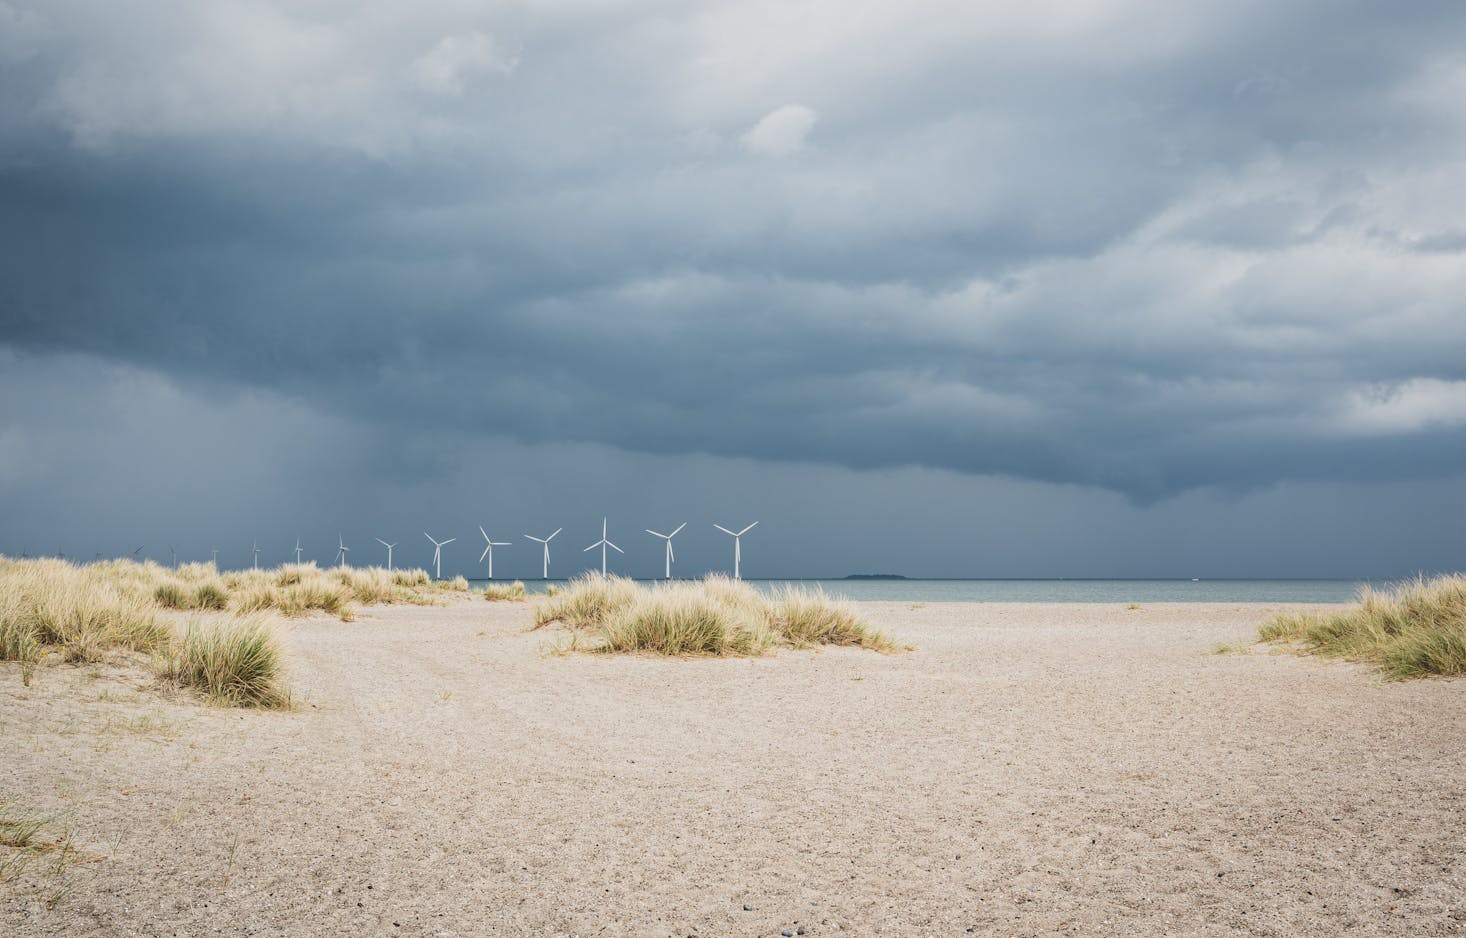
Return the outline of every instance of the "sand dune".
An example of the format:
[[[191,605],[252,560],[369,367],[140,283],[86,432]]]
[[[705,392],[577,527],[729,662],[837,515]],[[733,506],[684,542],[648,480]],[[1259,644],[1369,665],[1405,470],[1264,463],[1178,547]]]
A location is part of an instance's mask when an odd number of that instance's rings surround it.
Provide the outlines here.
[[[527,606],[462,602],[447,608],[375,608],[353,623],[314,618],[286,625],[301,709],[292,714],[221,710],[160,694],[128,668],[47,668],[25,689],[9,664],[0,669],[0,795],[69,820],[82,859],[59,878],[32,871],[0,889],[0,935],[282,934],[507,935],[1051,935],[1446,935],[1466,932],[1466,682],[1383,683],[1362,667],[1269,653],[1209,655],[1215,642],[1249,638],[1273,606],[861,605],[871,621],[918,649],[902,656],[838,648],[743,661],[541,655],[546,633],[526,634]],[[45,900],[59,881],[69,890],[51,910]]]

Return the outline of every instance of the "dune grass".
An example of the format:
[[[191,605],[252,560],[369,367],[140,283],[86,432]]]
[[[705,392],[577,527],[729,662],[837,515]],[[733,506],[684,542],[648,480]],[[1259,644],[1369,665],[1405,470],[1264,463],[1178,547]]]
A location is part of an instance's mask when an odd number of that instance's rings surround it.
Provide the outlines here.
[[[623,577],[586,574],[576,578],[536,607],[534,611],[534,627],[539,628],[554,622],[561,622],[573,629],[591,629],[600,627],[611,615],[633,602],[640,588],[632,580]]]
[[[776,612],[785,640],[796,646],[827,644],[854,646],[888,652],[896,650],[896,646],[888,637],[874,630],[862,619],[847,607],[831,601],[822,590],[790,587],[776,598]]]
[[[484,592],[484,599],[488,601],[508,601],[521,602],[527,599],[527,591],[524,584],[520,580],[507,584],[487,583]]]
[[[284,658],[282,648],[267,619],[259,616],[247,616],[238,618],[207,621],[199,619],[190,621],[170,650],[165,675],[182,685],[197,688],[221,705],[281,709],[290,707],[290,695],[284,684]]]
[[[241,614],[272,609],[288,617],[296,617],[319,611],[350,621],[354,616],[356,605],[400,604],[419,605],[436,605],[444,592],[467,592],[468,582],[461,577],[451,581],[433,582],[425,571],[418,569],[389,570],[379,567],[341,567],[322,569],[313,563],[289,564],[270,570],[243,570],[224,574],[221,580],[233,608]]]
[[[314,563],[221,573],[211,564],[187,564],[171,569],[149,561],[118,560],[79,565],[56,559],[16,560],[0,556],[0,661],[18,662],[22,683],[30,685],[38,665],[51,657],[73,663],[102,661],[121,651],[137,652],[163,663],[159,666],[171,674],[178,662],[197,662],[201,639],[186,630],[180,633],[171,611],[206,613],[232,612],[244,618],[265,612],[291,617],[321,611],[350,621],[357,604],[399,603],[436,605],[445,593],[467,591],[466,580],[435,584],[424,571],[371,568],[319,569]],[[253,706],[267,706],[270,693],[209,690],[216,699],[235,699]],[[219,646],[221,650],[250,641],[264,649],[256,618],[237,626],[245,631]],[[215,673],[190,668],[178,674]],[[233,628],[227,621],[218,628]]]
[[[1343,612],[1328,615],[1312,612],[1280,614],[1261,628],[1258,636],[1264,641],[1298,642],[1307,652],[1377,665],[1389,678],[1402,679],[1434,675],[1453,676],[1466,674],[1466,576],[1454,575],[1429,579],[1419,578],[1382,592],[1366,588],[1361,591],[1359,606]]]
[[[896,644],[863,621],[857,614],[818,591],[792,589],[768,598],[741,581],[715,575],[700,581],[639,585],[629,579],[591,574],[572,580],[564,590],[539,602],[535,610],[535,628],[559,622],[572,630],[569,650],[609,653],[643,652],[671,656],[757,656],[779,647],[805,647],[828,644],[851,645],[886,652],[898,650]]]

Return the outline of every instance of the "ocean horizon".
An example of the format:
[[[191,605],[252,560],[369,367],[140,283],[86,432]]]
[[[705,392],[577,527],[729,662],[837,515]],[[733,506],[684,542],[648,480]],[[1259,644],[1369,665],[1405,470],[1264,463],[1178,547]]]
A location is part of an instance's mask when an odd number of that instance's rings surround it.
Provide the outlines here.
[[[1386,588],[1405,579],[1096,579],[1075,578],[989,579],[970,578],[744,578],[750,586],[767,593],[790,587],[818,588],[830,595],[854,601],[949,602],[1155,603],[1160,602],[1233,603],[1347,603],[1355,600],[1361,587]],[[530,595],[543,594],[550,585],[562,586],[568,579],[521,579]],[[473,587],[482,591],[486,578],[468,578]],[[660,578],[652,579],[633,578],[639,583],[660,583]],[[496,578],[495,582],[512,582],[513,578]]]

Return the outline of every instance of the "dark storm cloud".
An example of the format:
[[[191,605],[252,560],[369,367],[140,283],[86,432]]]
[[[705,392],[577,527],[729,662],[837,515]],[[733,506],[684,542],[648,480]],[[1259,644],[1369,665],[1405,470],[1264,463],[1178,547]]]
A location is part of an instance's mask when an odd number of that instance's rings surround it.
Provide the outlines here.
[[[907,465],[1096,486],[1151,500],[1204,485],[1248,491],[1288,479],[1391,480],[1446,477],[1466,466],[1465,260],[1452,200],[1462,189],[1465,8],[1448,2],[1387,9],[1375,4],[1048,4],[1024,12],[959,4],[741,4],[717,11],[662,4],[510,6],[479,14],[458,5],[223,4],[180,10],[173,4],[25,3],[0,2],[8,39],[0,46],[0,344],[47,352],[83,352],[161,372],[191,388],[260,388],[397,438],[410,431],[500,435],[533,444],[590,443],[661,455],[697,454],[872,468]]]

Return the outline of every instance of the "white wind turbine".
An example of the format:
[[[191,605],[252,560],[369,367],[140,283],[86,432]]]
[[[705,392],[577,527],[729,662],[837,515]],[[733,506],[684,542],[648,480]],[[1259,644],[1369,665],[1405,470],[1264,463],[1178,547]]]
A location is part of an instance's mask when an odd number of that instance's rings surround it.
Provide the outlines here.
[[[666,541],[665,570],[665,578],[670,580],[670,576],[671,565],[675,558],[672,541],[676,534],[687,526],[685,521],[669,534],[663,534],[649,529],[645,529],[647,533],[651,534],[657,537],[662,538]]]
[[[258,569],[258,556],[260,552],[260,548],[258,547],[257,541],[252,544],[252,561],[254,569]]]
[[[379,543],[387,548],[387,568],[390,572],[393,568],[393,549],[397,543],[389,543],[379,538],[374,538]]]
[[[733,537],[735,542],[735,549],[734,556],[735,566],[734,573],[735,579],[741,579],[740,567],[741,563],[741,537],[758,524],[760,522],[756,521],[739,531],[735,532],[716,524],[713,526],[723,532]]]
[[[338,546],[337,561],[339,566],[344,568],[347,564],[347,555],[350,549],[344,543],[344,537],[338,533]]]
[[[438,542],[430,535],[425,532],[422,533],[435,545],[434,559],[435,569],[435,579],[441,579],[441,548],[446,545],[456,540],[456,538],[450,538],[442,542]]]
[[[540,538],[525,534],[524,536],[529,539],[543,544],[543,564],[542,579],[548,580],[548,566],[550,559],[549,541],[559,534],[562,529],[558,529],[546,538]]]
[[[302,554],[303,550],[299,538],[297,538],[297,543],[295,546],[294,551],[297,565],[300,565],[302,561]]]
[[[616,545],[608,540],[607,533],[607,521],[603,516],[603,534],[601,539],[596,543],[591,545],[583,550],[583,552],[591,551],[598,547],[601,549],[601,572],[604,578],[607,572],[607,559],[606,548],[609,547],[624,555],[624,551]]]
[[[217,568],[217,557],[219,550],[218,548],[211,549],[212,561],[213,565]]]
[[[174,545],[170,544],[169,545],[171,560],[171,565],[174,569],[178,566],[177,559],[177,553]]]
[[[483,553],[480,558],[480,562],[483,562],[487,556],[487,577],[490,581],[494,578],[493,571],[493,548],[497,546],[512,546],[512,542],[493,542],[480,524],[479,529],[486,542],[486,546]]]

